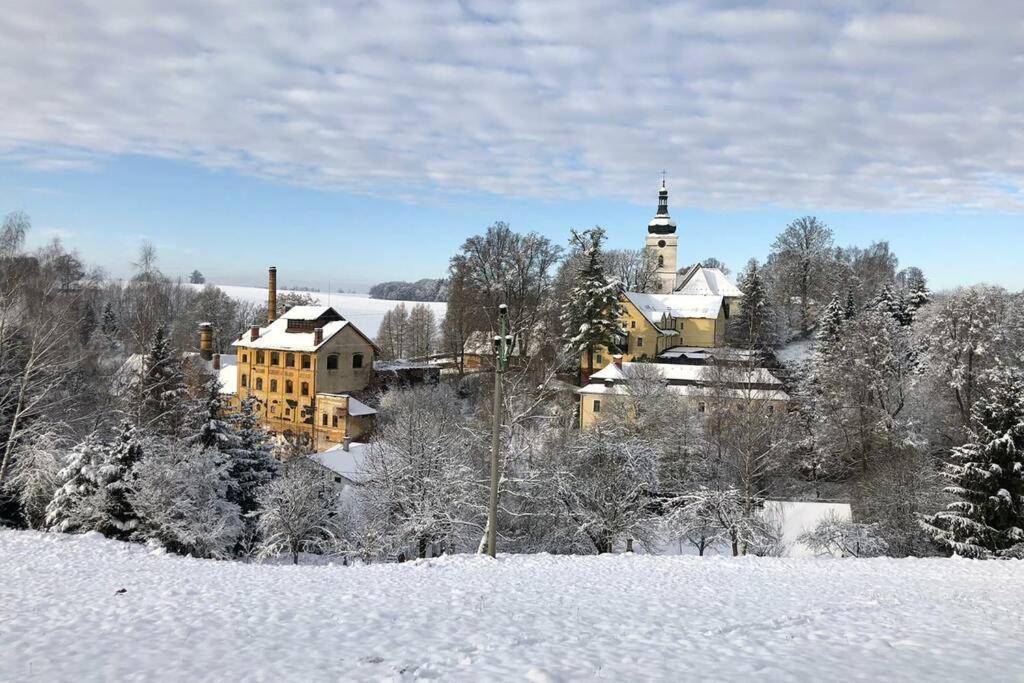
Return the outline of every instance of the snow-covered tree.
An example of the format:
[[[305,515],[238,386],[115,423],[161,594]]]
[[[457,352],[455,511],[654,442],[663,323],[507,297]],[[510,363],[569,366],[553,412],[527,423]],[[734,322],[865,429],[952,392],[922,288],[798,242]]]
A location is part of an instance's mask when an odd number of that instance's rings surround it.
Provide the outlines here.
[[[900,275],[905,275],[905,285],[906,293],[905,297],[911,319],[923,307],[931,302],[931,294],[927,286],[927,281],[922,271],[918,268],[909,268]]]
[[[756,259],[751,259],[746,268],[740,277],[738,285],[744,295],[738,311],[731,319],[729,330],[732,344],[746,349],[769,350],[777,344],[776,323],[773,306],[767,292],[766,286]]]
[[[779,529],[757,511],[749,511],[744,497],[739,490],[732,487],[718,488],[701,486],[669,502],[668,511],[660,521],[660,528],[671,537],[688,539],[703,553],[706,548],[724,544],[730,548],[734,557],[756,549],[768,549],[779,544]]]
[[[47,508],[57,492],[66,482],[60,475],[64,466],[63,458],[70,448],[62,428],[52,424],[40,428],[34,436],[17,450],[14,458],[10,477],[5,483],[6,489],[19,503],[25,522],[30,529],[45,529]]]
[[[213,449],[222,453],[228,453],[239,445],[239,438],[231,420],[227,415],[227,403],[221,391],[222,385],[217,377],[212,377],[204,384],[204,393],[199,399],[192,402],[188,417],[190,435],[185,440],[186,444],[199,446],[204,449]]]
[[[772,272],[773,289],[787,308],[792,300],[798,300],[799,306],[797,325],[802,337],[806,338],[810,336],[812,324],[812,304],[815,299],[819,300],[828,291],[830,265],[833,261],[833,233],[824,223],[812,216],[805,216],[790,223],[774,241],[767,268]]]
[[[559,503],[567,521],[578,538],[588,540],[593,552],[608,553],[613,551],[616,542],[636,539],[644,542],[652,539],[654,527],[650,496],[658,489],[658,455],[652,445],[634,435],[617,432],[600,425],[594,429],[570,434],[549,444],[545,465],[551,497]]]
[[[892,285],[887,283],[879,291],[869,305],[873,309],[888,315],[901,325],[908,325],[912,320],[912,316],[909,311],[907,303],[903,297],[894,289]]]
[[[129,501],[142,521],[139,535],[158,542],[172,552],[203,557],[223,558],[229,556],[241,533],[238,505],[227,500],[226,464],[216,451],[169,442],[158,447],[150,448],[141,462],[135,466],[136,479]]]
[[[130,501],[130,497],[135,476],[135,466],[143,459],[144,447],[134,425],[126,419],[112,442],[105,445],[102,461],[99,465],[97,475],[98,492],[96,529],[108,537],[128,540],[139,526],[139,519]]]
[[[281,475],[262,489],[258,499],[258,528],[261,539],[260,554],[263,558],[290,555],[294,564],[298,564],[300,553],[322,554],[340,550],[351,530],[347,524],[348,516],[333,480],[322,468],[306,462],[298,461],[283,467]]]
[[[878,523],[863,524],[840,518],[832,511],[814,527],[800,536],[799,541],[818,554],[838,555],[842,557],[871,557],[883,555],[888,547],[882,535]]]
[[[185,429],[188,408],[187,393],[181,359],[171,347],[164,328],[160,325],[157,329],[148,352],[143,356],[141,373],[129,395],[134,405],[129,406],[129,411],[136,416],[136,424],[145,431],[173,437],[181,437]]]
[[[97,504],[98,480],[98,470],[104,458],[105,446],[96,433],[91,435],[71,449],[65,464],[58,474],[61,485],[55,493],[46,510],[46,526],[53,531],[72,533],[91,530],[95,528],[98,516]]]
[[[483,509],[486,497],[478,464],[472,460],[473,442],[455,393],[449,386],[419,386],[387,393],[381,401],[378,425],[363,467],[366,478],[360,490],[370,516],[374,518],[383,544],[398,552],[413,552],[424,558],[431,545],[448,551],[465,547],[482,533]]]
[[[838,295],[834,295],[830,302],[821,315],[816,333],[816,338],[820,347],[829,345],[838,341],[841,335],[844,324],[847,319],[846,315]]]
[[[1024,558],[1024,371],[1015,367],[997,368],[990,392],[976,405],[973,438],[965,445],[954,449],[951,460],[944,473],[951,485],[945,491],[959,498],[942,511],[922,519],[922,526],[934,540],[962,556],[974,558],[1003,557]]]
[[[229,462],[228,474],[229,480],[228,498],[239,506],[243,516],[251,515],[257,509],[257,500],[261,489],[277,475],[279,465],[273,456],[273,445],[270,434],[263,428],[259,418],[257,403],[254,398],[248,398],[242,402],[240,411],[234,416],[235,431],[238,439],[228,452]]]
[[[577,359],[585,353],[587,373],[592,374],[594,370],[594,351],[600,346],[615,347],[616,341],[622,334],[621,318],[625,313],[619,297],[621,292],[620,283],[606,275],[601,254],[601,246],[605,236],[604,229],[596,227],[586,231],[572,233],[572,241],[583,254],[584,264],[577,280],[562,311],[562,321],[565,332],[564,351],[568,358]]]

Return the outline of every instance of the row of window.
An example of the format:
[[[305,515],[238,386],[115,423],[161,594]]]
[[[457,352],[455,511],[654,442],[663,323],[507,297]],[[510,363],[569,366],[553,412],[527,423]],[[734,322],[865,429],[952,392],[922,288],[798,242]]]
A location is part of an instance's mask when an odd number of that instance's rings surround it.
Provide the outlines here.
[[[329,354],[327,358],[327,370],[336,370],[339,366],[339,354]],[[359,369],[363,367],[364,357],[363,353],[354,353],[352,357],[352,369]],[[296,354],[291,353],[284,353],[284,367],[296,367]],[[271,366],[280,366],[282,353],[275,351],[270,351],[269,356]],[[302,369],[311,369],[311,356],[307,354],[299,354],[299,360]],[[266,353],[262,350],[256,350],[255,355],[255,364],[260,365],[266,364]],[[248,353],[243,353],[241,359],[242,364],[248,364]]]
[[[301,382],[300,387],[300,395],[305,396],[310,396],[310,387],[308,382]],[[292,380],[285,380],[284,385],[285,389],[284,393],[289,394],[294,394],[294,384]],[[254,381],[254,389],[261,392],[264,388],[264,379],[261,377],[256,377]],[[277,379],[270,379],[269,384],[269,392],[277,392],[279,388],[279,384]],[[242,388],[248,388],[248,375],[243,373],[240,379]]]

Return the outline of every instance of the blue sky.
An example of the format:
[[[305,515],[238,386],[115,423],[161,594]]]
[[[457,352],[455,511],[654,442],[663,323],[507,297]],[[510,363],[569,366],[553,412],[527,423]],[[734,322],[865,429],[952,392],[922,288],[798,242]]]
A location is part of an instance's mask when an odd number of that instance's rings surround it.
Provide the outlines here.
[[[430,3],[384,0],[294,5],[283,0],[252,0],[242,12],[230,3],[166,3],[155,0],[12,0],[0,15],[0,85],[0,109],[0,213],[20,208],[33,216],[36,243],[57,236],[115,276],[125,275],[142,238],[155,242],[165,271],[181,275],[196,267],[222,283],[258,283],[270,262],[280,267],[283,283],[362,290],[378,280],[440,276],[460,242],[498,219],[564,243],[569,227],[605,226],[613,247],[639,247],[654,205],[660,170],[667,169],[684,262],[715,255],[736,269],[750,256],[764,257],[773,237],[794,217],[813,213],[828,222],[842,245],[889,240],[904,265],[921,266],[937,288],[984,281],[1022,289],[1024,191],[1024,3],[964,3],[957,0],[760,1],[664,0],[630,3],[607,0],[440,0]]]

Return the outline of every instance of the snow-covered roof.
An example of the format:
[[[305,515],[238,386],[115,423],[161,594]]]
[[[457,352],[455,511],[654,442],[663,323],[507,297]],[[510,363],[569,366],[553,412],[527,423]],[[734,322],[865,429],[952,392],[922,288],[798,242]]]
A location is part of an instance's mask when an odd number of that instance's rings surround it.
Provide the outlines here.
[[[328,313],[333,311],[337,313],[333,308],[328,306],[308,305],[299,305],[291,308],[279,317],[280,319],[289,320],[316,320]]]
[[[695,361],[704,361],[712,359],[748,361],[756,358],[759,354],[757,350],[739,349],[724,347],[691,347],[677,346],[667,349],[659,354],[656,358],[668,360],[684,358]]]
[[[750,389],[728,388],[711,388],[694,385],[669,385],[666,390],[681,396],[694,399],[707,398],[732,398],[738,400],[758,400],[787,402],[791,400],[788,393],[780,389]],[[576,393],[588,395],[626,395],[627,389],[623,384],[614,384],[610,386],[594,383],[581,388]]]
[[[221,354],[220,359],[221,368],[218,372],[218,378],[220,382],[222,394],[237,394],[237,356]]]
[[[723,303],[723,296],[718,296],[675,294],[652,294],[632,292],[624,292],[627,298],[651,324],[660,329],[663,319],[666,314],[673,318],[718,319]]]
[[[671,383],[687,382],[696,384],[708,382],[719,379],[710,373],[719,371],[707,366],[667,363],[645,363],[623,362],[621,369],[614,362],[590,376],[592,380],[598,380],[602,383],[608,379],[618,382],[628,381],[630,375],[629,371],[632,366],[639,366],[643,368],[654,368],[667,381]],[[766,368],[754,367],[756,368],[721,368],[722,380],[730,383],[782,387],[781,381]]]
[[[365,479],[364,463],[369,452],[369,444],[353,442],[349,444],[348,450],[341,444],[336,445],[322,452],[309,455],[309,459],[357,484]]]
[[[720,269],[707,267],[697,264],[685,272],[675,290],[676,294],[705,296],[742,297],[743,293]]]
[[[329,396],[347,398],[347,411],[349,415],[358,416],[375,415],[378,411],[348,394],[343,394],[324,392],[318,392],[317,396]]]

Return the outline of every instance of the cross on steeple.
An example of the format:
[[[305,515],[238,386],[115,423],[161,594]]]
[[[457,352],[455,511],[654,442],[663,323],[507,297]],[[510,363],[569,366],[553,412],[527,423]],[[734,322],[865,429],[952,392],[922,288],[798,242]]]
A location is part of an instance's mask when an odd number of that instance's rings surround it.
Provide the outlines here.
[[[663,169],[663,171],[661,173],[663,177],[662,187],[665,187],[666,181],[666,174],[667,174],[666,170]]]

